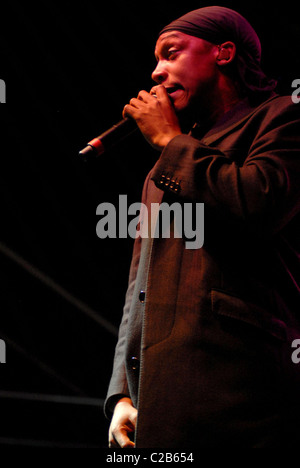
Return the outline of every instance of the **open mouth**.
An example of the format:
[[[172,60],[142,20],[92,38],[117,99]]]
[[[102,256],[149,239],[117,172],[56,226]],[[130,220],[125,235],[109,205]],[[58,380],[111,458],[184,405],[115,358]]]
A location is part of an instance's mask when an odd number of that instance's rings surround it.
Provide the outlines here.
[[[174,93],[179,90],[183,90],[183,87],[179,85],[177,85],[170,87],[166,87],[166,92],[167,90],[168,95],[172,95]]]

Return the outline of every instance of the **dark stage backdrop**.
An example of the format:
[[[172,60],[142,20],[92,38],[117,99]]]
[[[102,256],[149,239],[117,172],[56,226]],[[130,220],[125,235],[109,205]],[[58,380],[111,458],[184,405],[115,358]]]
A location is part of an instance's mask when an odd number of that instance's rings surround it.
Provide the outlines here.
[[[0,337],[6,344],[6,363],[0,364],[0,444],[12,446],[106,447],[108,424],[103,415],[102,406],[110,376],[118,326],[120,322],[133,243],[132,239],[99,239],[96,235],[96,206],[107,201],[118,206],[119,194],[128,195],[128,203],[139,202],[144,178],[158,156],[137,133],[96,161],[85,163],[76,154],[90,140],[120,119],[123,106],[142,89],[151,89],[151,72],[155,64],[153,52],[157,34],[163,25],[190,10],[216,3],[236,9],[247,17],[254,26],[262,40],[264,69],[280,82],[280,91],[290,95],[292,81],[300,78],[300,53],[299,8],[295,2],[228,1],[224,2],[169,1],[159,2],[96,2],[85,2],[42,1],[34,3],[15,1],[6,6],[1,18],[0,75],[6,86],[6,102],[0,105],[1,133],[0,188],[1,218],[0,241]]]

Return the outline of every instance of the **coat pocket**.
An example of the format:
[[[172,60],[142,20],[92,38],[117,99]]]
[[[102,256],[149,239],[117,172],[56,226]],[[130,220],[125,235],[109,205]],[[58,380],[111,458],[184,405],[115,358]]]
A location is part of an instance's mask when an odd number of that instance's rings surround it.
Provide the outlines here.
[[[224,291],[213,289],[211,292],[212,309],[215,314],[233,319],[242,322],[258,329],[282,341],[287,341],[287,327],[284,322],[274,316],[264,308],[244,300],[238,297],[224,292]]]

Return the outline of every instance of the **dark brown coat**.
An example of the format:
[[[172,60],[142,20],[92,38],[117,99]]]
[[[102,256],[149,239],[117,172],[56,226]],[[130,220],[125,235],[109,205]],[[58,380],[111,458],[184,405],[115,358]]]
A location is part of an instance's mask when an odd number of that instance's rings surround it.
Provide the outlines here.
[[[164,201],[203,202],[205,207],[205,240],[202,249],[186,250],[184,239],[136,239],[124,311],[105,410],[108,416],[116,395],[129,395],[138,409],[136,448],[199,448],[239,446],[248,447],[292,446],[299,442],[299,428],[295,430],[300,404],[300,366],[292,362],[292,342],[300,335],[300,107],[292,103],[291,97],[275,97],[255,108],[244,102],[239,105],[203,137],[199,128],[194,128],[191,135],[176,136],[167,146],[145,182],[142,201],[147,204]]]

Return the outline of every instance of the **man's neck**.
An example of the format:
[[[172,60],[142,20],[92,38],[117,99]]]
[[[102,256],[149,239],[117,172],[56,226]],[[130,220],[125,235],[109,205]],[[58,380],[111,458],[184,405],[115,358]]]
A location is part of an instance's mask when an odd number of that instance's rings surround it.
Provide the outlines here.
[[[211,94],[206,101],[206,117],[213,125],[228,112],[239,103],[242,99],[239,87],[237,84],[233,83],[233,81],[227,77],[222,76],[222,78]]]
[[[239,87],[234,85],[232,81],[223,80],[222,86],[216,86],[207,92],[204,97],[199,98],[198,102],[194,102],[194,106],[179,114],[178,115],[181,127],[184,133],[189,132],[195,123],[200,124],[201,127],[208,128],[212,126],[240,102],[244,99],[239,92]]]

